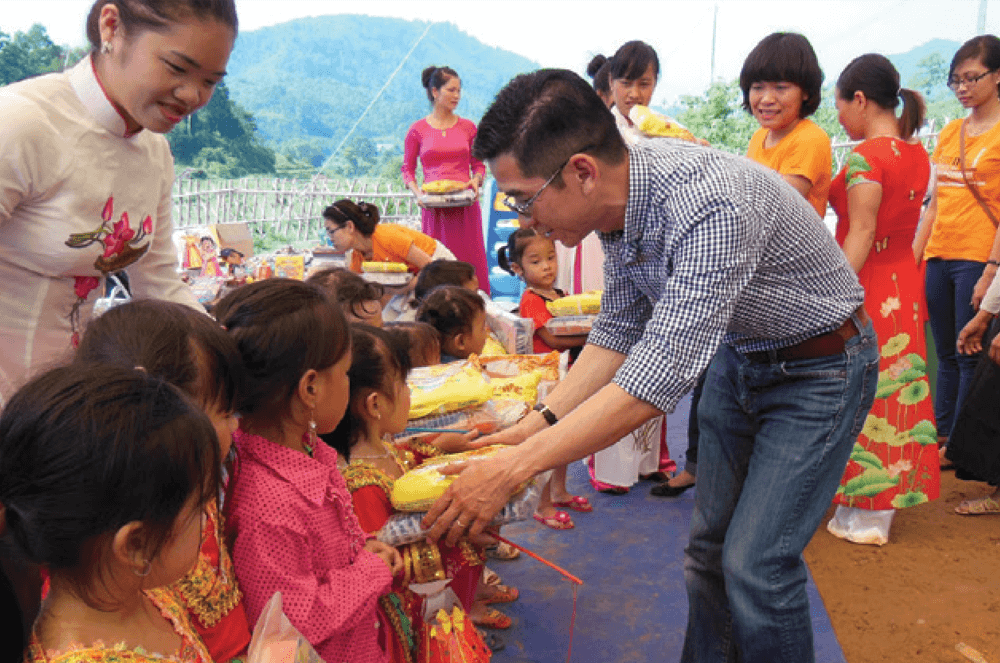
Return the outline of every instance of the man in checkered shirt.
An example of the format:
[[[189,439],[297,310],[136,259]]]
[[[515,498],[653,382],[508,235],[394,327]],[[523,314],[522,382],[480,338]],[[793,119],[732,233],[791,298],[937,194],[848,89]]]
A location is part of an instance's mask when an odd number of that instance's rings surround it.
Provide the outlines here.
[[[518,446],[465,470],[427,516],[432,535],[454,541],[467,530],[480,533],[522,480],[606,447],[651,417],[671,411],[708,366],[698,418],[701,431],[695,507],[685,561],[689,616],[682,662],[806,663],[815,660],[802,552],[827,510],[872,401],[878,372],[878,349],[872,325],[862,307],[864,293],[842,253],[810,205],[776,174],[743,158],[671,139],[650,140],[626,149],[610,113],[582,78],[565,70],[544,70],[515,78],[499,94],[479,125],[473,153],[486,162],[522,222],[571,247],[596,230],[605,249],[605,289],[601,310],[583,352],[563,382],[517,426],[486,439]]]

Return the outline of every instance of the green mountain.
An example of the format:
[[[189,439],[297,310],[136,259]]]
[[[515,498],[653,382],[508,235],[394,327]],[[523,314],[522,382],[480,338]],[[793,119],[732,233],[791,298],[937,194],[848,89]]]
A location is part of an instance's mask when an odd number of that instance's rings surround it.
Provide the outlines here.
[[[430,65],[450,66],[461,75],[464,96],[457,112],[474,120],[481,116],[497,91],[514,75],[539,68],[536,63],[513,53],[488,46],[450,24],[354,15],[336,15],[301,19],[240,34],[228,66],[227,82],[234,100],[253,115],[265,142],[278,150],[298,148],[298,157],[314,162],[330,155],[399,66],[400,68],[352,134],[390,151],[400,150],[409,125],[429,112],[430,106],[420,82],[421,70]]]

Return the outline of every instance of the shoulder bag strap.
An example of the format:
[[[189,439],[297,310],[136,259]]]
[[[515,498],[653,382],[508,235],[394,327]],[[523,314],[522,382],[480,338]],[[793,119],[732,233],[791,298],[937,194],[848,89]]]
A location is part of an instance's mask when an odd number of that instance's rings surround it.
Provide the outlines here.
[[[968,178],[966,169],[965,146],[965,135],[967,119],[962,122],[960,129],[960,166],[963,178],[966,185],[978,203],[996,228],[1000,227],[1000,223],[987,204],[975,183]]]

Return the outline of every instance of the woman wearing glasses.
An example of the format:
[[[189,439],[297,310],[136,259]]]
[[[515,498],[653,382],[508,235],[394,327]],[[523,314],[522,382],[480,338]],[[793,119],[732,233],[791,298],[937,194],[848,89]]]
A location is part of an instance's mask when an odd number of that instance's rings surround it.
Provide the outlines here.
[[[472,121],[460,117],[454,112],[461,98],[461,81],[456,71],[448,67],[430,66],[423,71],[421,81],[432,107],[431,113],[413,124],[405,137],[402,171],[404,182],[416,197],[422,208],[422,229],[424,233],[442,242],[455,251],[458,259],[473,264],[480,286],[489,295],[490,289],[478,194],[485,178],[485,165],[471,157],[471,147],[476,134],[476,126]],[[424,187],[427,183],[449,180],[461,183],[476,192],[476,199],[471,205],[460,207],[428,208],[423,205],[425,193],[415,181],[418,158],[423,169]]]
[[[970,111],[968,117],[949,123],[941,132],[932,158],[937,170],[934,192],[912,245],[917,262],[926,260],[925,286],[929,318],[938,359],[937,381],[934,407],[940,446],[947,444],[956,416],[969,392],[978,354],[964,355],[955,352],[958,333],[973,317],[1000,263],[1000,234],[997,230],[1000,207],[996,202],[1000,196],[1000,39],[990,34],[969,39],[957,52],[951,63],[948,83],[961,104]]]

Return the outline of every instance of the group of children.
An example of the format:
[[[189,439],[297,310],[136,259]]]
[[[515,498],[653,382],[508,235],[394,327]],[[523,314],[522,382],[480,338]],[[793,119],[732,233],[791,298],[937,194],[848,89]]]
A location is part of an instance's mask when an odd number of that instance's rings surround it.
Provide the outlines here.
[[[30,624],[28,661],[133,660],[228,661],[246,656],[252,627],[275,592],[282,592],[283,612],[325,661],[420,661],[423,598],[408,589],[408,583],[447,579],[472,622],[497,628],[509,627],[511,619],[490,605],[518,599],[518,592],[483,567],[489,538],[447,546],[421,542],[393,548],[374,537],[393,511],[389,498],[392,483],[418,459],[392,442],[406,428],[410,402],[406,379],[409,368],[481,354],[487,342],[486,309],[471,266],[453,261],[427,263],[417,278],[415,320],[379,329],[381,290],[346,270],[325,270],[305,282],[271,278],[237,288],[214,306],[215,319],[180,305],[148,300],[126,303],[90,322],[73,363],[49,371],[26,383],[0,415],[0,498],[4,538],[29,571],[14,584],[44,596],[35,617],[29,600],[25,618]],[[529,283],[521,311],[537,318],[536,350],[582,345],[586,338],[555,338],[544,332],[544,308],[532,305],[532,297],[554,299],[552,241],[523,229],[513,236],[502,260]],[[552,482],[539,511],[562,505],[590,511],[587,500],[566,494],[564,472]],[[453,434],[435,441],[444,450],[468,448],[475,434]],[[486,647],[470,634],[469,647]]]

